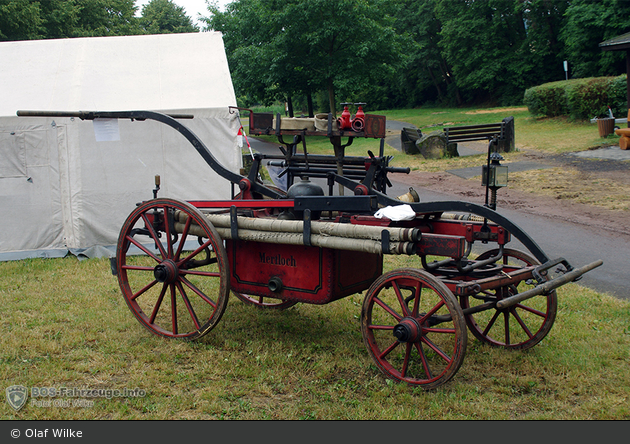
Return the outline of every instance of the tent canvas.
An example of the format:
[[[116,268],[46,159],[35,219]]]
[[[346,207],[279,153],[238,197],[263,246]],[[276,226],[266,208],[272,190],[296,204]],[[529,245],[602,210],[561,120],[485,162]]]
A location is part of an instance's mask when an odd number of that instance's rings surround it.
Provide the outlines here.
[[[15,117],[18,110],[64,111],[113,111],[144,110],[194,115],[194,119],[180,121],[198,136],[222,165],[233,172],[243,165],[237,136],[240,122],[238,114],[229,109],[236,101],[220,32],[143,36],[90,38],[0,43],[0,56],[4,62],[0,68],[0,221],[0,259],[16,259],[38,256],[62,256],[68,253],[91,255],[112,254],[101,247],[115,245],[121,225],[138,202],[152,198],[155,174],[161,177],[160,196],[184,200],[230,198],[232,186],[211,169],[188,141],[177,131],[159,122],[122,120],[107,122],[62,118]],[[103,123],[110,125],[111,133],[103,132]]]

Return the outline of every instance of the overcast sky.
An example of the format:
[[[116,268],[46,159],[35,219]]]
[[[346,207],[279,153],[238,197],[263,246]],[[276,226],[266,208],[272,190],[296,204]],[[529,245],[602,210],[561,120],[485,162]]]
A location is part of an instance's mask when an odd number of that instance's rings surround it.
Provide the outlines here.
[[[187,16],[191,17],[194,23],[201,27],[204,25],[198,21],[198,14],[204,16],[208,16],[207,4],[206,0],[172,0],[174,4],[183,7]],[[138,6],[138,15],[142,12],[142,7],[151,0],[136,0],[136,6]],[[222,10],[226,4],[230,3],[234,0],[209,0],[215,2],[219,5],[219,9]]]

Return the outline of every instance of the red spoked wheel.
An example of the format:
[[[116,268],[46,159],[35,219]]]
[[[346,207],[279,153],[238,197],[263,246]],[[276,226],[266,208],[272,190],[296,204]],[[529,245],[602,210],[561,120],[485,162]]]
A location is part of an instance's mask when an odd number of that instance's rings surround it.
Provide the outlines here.
[[[283,310],[291,307],[297,304],[297,301],[291,301],[267,297],[242,294],[234,291],[231,292],[240,300],[247,304],[252,305],[258,308],[266,309],[270,309]]]
[[[127,305],[141,324],[154,334],[174,338],[196,339],[209,332],[219,321],[227,306],[229,294],[229,277],[227,256],[221,240],[214,227],[197,209],[186,203],[161,197],[141,204],[129,215],[120,232],[117,248],[117,273],[120,286]]]
[[[467,343],[467,331],[461,308],[452,292],[441,282],[425,271],[414,269],[399,269],[381,275],[372,285],[368,291],[363,304],[361,320],[363,337],[366,346],[376,365],[389,378],[427,389],[433,389],[442,385],[451,379],[459,369],[464,359]]]
[[[547,295],[540,295],[504,309],[492,309],[464,316],[470,332],[480,340],[491,345],[512,349],[528,349],[539,343],[550,331],[555,320],[557,309],[557,293],[553,291]],[[462,296],[460,302],[464,310],[487,302],[498,301],[534,287],[534,285],[524,281],[518,281],[491,291],[485,291],[473,296]],[[504,249],[503,258],[499,261],[503,266],[503,271],[507,272],[541,263],[526,252],[513,249]],[[498,254],[498,249],[482,253],[477,259],[481,260],[492,257]]]

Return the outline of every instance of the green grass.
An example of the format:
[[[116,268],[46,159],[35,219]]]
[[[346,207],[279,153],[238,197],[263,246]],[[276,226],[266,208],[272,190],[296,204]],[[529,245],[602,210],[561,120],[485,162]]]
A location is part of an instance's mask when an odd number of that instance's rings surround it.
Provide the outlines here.
[[[448,384],[430,393],[386,380],[373,364],[363,343],[359,323],[362,295],[354,295],[326,305],[299,304],[286,311],[261,311],[232,298],[219,325],[196,343],[156,337],[140,326],[126,306],[107,260],[58,259],[37,259],[0,263],[0,304],[4,310],[0,323],[0,379],[5,387],[16,384],[32,387],[56,387],[100,389],[142,389],[146,397],[94,398],[91,407],[39,407],[29,404],[17,413],[5,402],[0,408],[1,419],[382,419],[567,419],[630,419],[630,372],[630,303],[571,284],[560,288],[558,313],[554,328],[540,344],[525,353],[492,348],[469,337],[468,351],[461,369]],[[399,267],[399,258],[387,257],[387,269]]]

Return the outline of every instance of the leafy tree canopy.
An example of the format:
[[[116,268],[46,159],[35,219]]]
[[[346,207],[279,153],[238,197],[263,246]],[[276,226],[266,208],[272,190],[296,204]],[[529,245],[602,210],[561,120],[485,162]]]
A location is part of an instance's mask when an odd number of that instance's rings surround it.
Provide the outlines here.
[[[193,22],[191,18],[187,16],[183,7],[176,5],[172,0],[152,0],[142,8],[142,15],[140,19],[140,23],[144,31],[149,34],[174,33],[179,33],[196,32],[200,30]]]
[[[320,89],[327,90],[329,110],[336,113],[336,96],[352,97],[373,80],[387,73],[400,54],[400,38],[393,30],[393,18],[388,13],[387,2],[380,0],[369,1],[359,0],[291,0],[287,1],[237,0],[229,5],[225,12],[219,12],[215,5],[210,7],[211,17],[205,20],[209,29],[222,31],[237,88],[246,89],[258,100],[269,100],[281,95],[290,95],[297,92],[308,93]]]
[[[135,17],[138,10],[135,0],[48,0],[44,1],[24,0],[0,0],[0,40],[18,40],[83,37],[128,35],[147,34],[151,33],[194,32],[199,31],[190,18],[185,15],[185,10],[170,0],[152,0],[142,8],[142,17]]]

